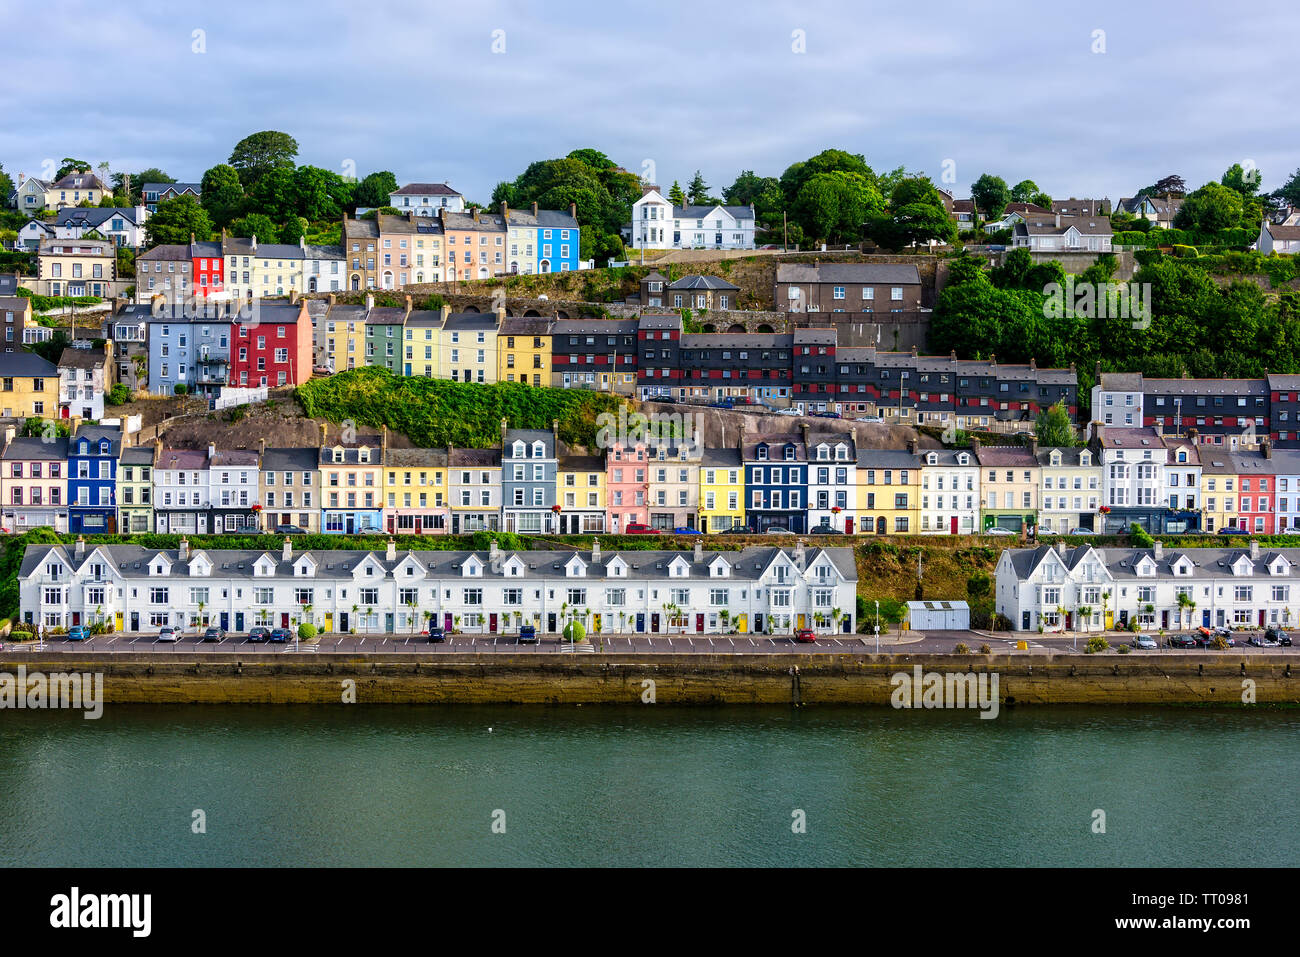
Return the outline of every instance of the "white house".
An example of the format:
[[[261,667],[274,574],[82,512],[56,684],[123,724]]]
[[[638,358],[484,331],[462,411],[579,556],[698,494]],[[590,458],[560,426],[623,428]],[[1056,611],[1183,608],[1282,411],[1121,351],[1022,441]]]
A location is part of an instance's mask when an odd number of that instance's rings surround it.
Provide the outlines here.
[[[996,611],[1007,618],[1015,630],[1101,630],[1103,623],[1120,628],[1137,618],[1140,628],[1173,630],[1222,625],[1245,628],[1294,624],[1300,611],[1300,549],[1262,550],[1254,540],[1246,549],[1198,548],[1182,550],[1165,549],[1159,541],[1152,549],[1071,547],[1064,543],[1032,549],[1007,549],[1001,555],[996,570]]]
[[[345,277],[345,260],[342,246],[321,246],[307,245],[304,239],[300,239],[300,246],[303,256],[303,282],[306,293],[329,292],[337,292],[344,289]]]
[[[389,205],[397,209],[404,214],[409,212],[421,217],[436,217],[439,209],[445,209],[450,212],[464,212],[464,196],[445,183],[412,183],[404,186],[389,195]]]
[[[857,472],[857,454],[853,432],[839,434],[805,434],[808,462],[808,527],[828,526],[839,532],[845,531],[845,521],[852,518],[858,506],[855,500],[858,481]]]
[[[16,249],[32,251],[37,250],[43,240],[52,240],[59,237],[53,225],[43,219],[31,218],[17,232]]]
[[[583,622],[589,634],[652,633],[788,632],[798,626],[848,634],[855,630],[856,569],[851,548],[755,547],[733,552],[647,551],[603,553],[598,543],[585,552],[527,551],[431,551],[399,550],[390,538],[386,551],[332,550],[295,552],[288,537],[279,551],[192,549],[184,539],[178,549],[158,550],[135,545],[34,545],[27,548],[18,574],[22,620],[52,628],[105,621],[118,630],[137,631],[169,626],[192,630],[211,622],[240,633],[255,625],[286,627],[308,620],[327,631],[416,635],[431,623],[472,634],[511,634],[528,622],[544,633],[558,633],[572,620]]]
[[[1267,254],[1292,254],[1300,252],[1300,225],[1277,225],[1264,218],[1257,243],[1258,251]]]
[[[87,349],[66,347],[58,361],[59,379],[59,403],[62,417],[67,418],[71,416],[98,421],[104,417],[104,395],[109,384],[108,359],[105,349]]]
[[[1104,216],[1068,216],[1058,213],[1051,219],[1033,219],[1016,223],[1012,230],[1013,245],[1035,251],[1076,251],[1109,252],[1112,246],[1113,232],[1109,218]]]
[[[980,465],[974,453],[965,449],[942,449],[922,451],[921,486],[921,532],[932,534],[973,534],[979,529],[980,495]]]
[[[53,226],[57,239],[80,239],[87,233],[93,230],[114,241],[117,246],[137,248],[144,245],[146,237],[145,224],[149,216],[149,209],[143,205],[131,208],[64,208],[59,211]]]
[[[51,188],[51,182],[32,177],[27,177],[19,173],[19,183],[14,192],[12,204],[21,212],[34,213],[43,210],[46,204],[46,194]]]
[[[631,248],[660,249],[704,248],[711,249],[755,249],[755,218],[753,206],[674,206],[655,189],[650,189],[632,206],[632,221],[624,227],[624,236]]]

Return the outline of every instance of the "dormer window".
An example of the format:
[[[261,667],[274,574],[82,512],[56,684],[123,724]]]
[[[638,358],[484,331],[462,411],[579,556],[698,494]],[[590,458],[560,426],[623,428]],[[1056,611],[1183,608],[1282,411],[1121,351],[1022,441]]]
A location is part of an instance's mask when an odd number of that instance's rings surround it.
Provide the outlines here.
[[[791,461],[795,459],[795,449],[791,446],[787,446],[784,450],[784,457],[786,461]]]
[[[358,461],[362,463],[369,463],[370,459],[370,450],[363,446],[358,453]]]
[[[512,457],[518,458],[522,458],[526,456],[526,444],[520,441],[513,444]]]
[[[768,458],[768,450],[766,445],[761,445],[757,447],[757,458],[761,461],[766,461]]]
[[[533,458],[541,458],[545,457],[545,447],[543,442],[538,441],[533,444]]]

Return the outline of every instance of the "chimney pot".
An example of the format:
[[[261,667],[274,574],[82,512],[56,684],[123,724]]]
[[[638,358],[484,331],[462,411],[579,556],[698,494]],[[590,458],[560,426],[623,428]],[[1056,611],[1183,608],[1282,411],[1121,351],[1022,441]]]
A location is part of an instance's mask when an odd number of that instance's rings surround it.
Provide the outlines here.
[[[291,561],[292,555],[292,543],[290,538],[287,534],[284,538],[282,546],[282,561],[286,562]]]
[[[395,561],[396,557],[396,544],[394,539],[390,537],[387,542],[386,553],[386,561]]]

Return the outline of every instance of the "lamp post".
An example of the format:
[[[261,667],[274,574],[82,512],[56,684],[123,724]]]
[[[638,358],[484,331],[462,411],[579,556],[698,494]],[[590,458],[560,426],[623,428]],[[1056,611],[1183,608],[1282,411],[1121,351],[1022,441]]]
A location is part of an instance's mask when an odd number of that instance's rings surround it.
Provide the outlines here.
[[[880,654],[880,643],[879,606],[879,601],[875,600],[876,621],[875,626],[876,648],[876,653]]]

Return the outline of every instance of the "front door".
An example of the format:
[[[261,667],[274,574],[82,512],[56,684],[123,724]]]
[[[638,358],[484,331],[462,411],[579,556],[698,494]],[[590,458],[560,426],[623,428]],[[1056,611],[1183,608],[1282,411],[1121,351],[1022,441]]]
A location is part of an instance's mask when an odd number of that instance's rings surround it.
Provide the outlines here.
[[[219,616],[219,627],[225,631],[229,628],[229,612],[221,612]]]
[[[385,633],[391,633],[394,631],[394,613],[388,611],[385,615]]]
[[[497,613],[489,613],[489,632],[494,635],[497,631]]]
[[[696,632],[701,634],[704,630],[705,618],[703,614],[696,614]]]
[[[852,535],[854,531],[854,520],[851,516],[845,519],[845,535]]]
[[[133,610],[130,617],[130,630],[133,632],[139,632],[139,613]]]
[[[341,632],[346,633],[350,631],[349,613],[345,612],[341,612],[339,615],[339,628]]]
[[[885,517],[882,516],[877,518],[876,525],[876,534],[883,535],[887,533],[887,521]]]
[[[72,620],[72,625],[77,626],[81,624],[81,612],[74,611],[71,616]]]
[[[353,515],[350,514],[345,517],[345,532],[350,535],[355,534],[355,519]]]
[[[651,613],[651,633],[658,633],[660,629],[659,613]]]
[[[955,535],[958,534],[958,517],[954,515],[950,520],[950,533]]]
[[[281,613],[280,618],[280,628],[289,628],[289,619],[290,617],[288,613]]]
[[[448,634],[452,633],[453,629],[453,615],[450,613],[444,613],[444,632]]]
[[[643,633],[645,630],[645,615],[642,613],[638,613],[636,617],[635,630],[639,633]]]
[[[548,613],[547,623],[547,631],[553,633],[557,630],[556,614],[552,612],[553,613]]]
[[[235,612],[235,631],[240,632],[244,631],[244,612]]]

